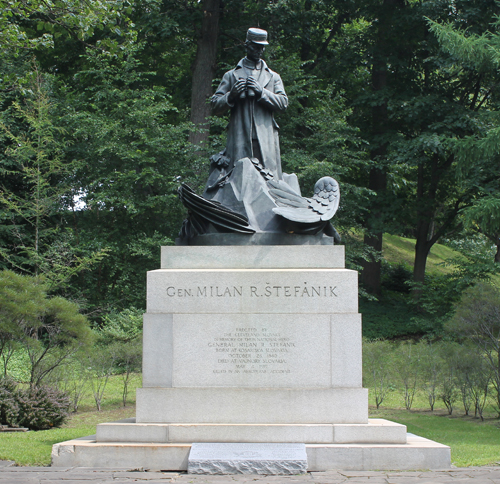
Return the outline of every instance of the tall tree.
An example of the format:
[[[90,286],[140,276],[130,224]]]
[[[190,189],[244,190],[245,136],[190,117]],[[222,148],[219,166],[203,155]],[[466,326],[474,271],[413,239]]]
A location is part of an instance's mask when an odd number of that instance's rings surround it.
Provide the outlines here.
[[[17,99],[2,114],[0,121],[0,131],[5,139],[6,147],[0,165],[0,172],[3,176],[3,182],[0,186],[0,206],[2,213],[0,225],[4,246],[0,248],[0,258],[3,266],[29,274],[44,275],[49,282],[52,290],[62,286],[75,274],[90,267],[105,255],[101,250],[83,257],[69,245],[64,245],[64,224],[58,216],[71,189],[68,182],[75,170],[75,165],[64,161],[64,130],[54,122],[55,101],[49,97],[53,86],[53,77],[42,73],[34,62],[32,72],[25,77],[24,96],[20,93],[21,87],[17,89]]]
[[[381,230],[410,235],[417,239],[414,266],[414,282],[424,283],[426,261],[431,247],[445,234],[453,230],[459,211],[470,203],[475,194],[476,185],[456,176],[457,163],[449,140],[475,134],[482,129],[477,121],[477,110],[482,107],[481,96],[475,95],[486,81],[468,72],[453,70],[443,54],[425,22],[425,16],[437,19],[451,19],[458,24],[466,19],[470,28],[484,31],[495,8],[493,2],[485,2],[479,9],[474,2],[462,2],[454,6],[437,2],[359,2],[358,23],[361,16],[369,24],[362,39],[363,43],[358,55],[359,60],[370,69],[370,88],[357,82],[352,83],[352,77],[343,77],[353,85],[343,84],[355,107],[352,119],[361,129],[361,136],[370,142],[373,165],[365,182],[378,194],[372,201],[371,214],[367,219],[367,242],[377,249],[381,247]],[[376,261],[370,261],[365,277],[372,291],[376,293],[379,287],[378,269]]]
[[[156,84],[155,72],[148,71],[142,63],[143,46],[139,45],[128,50],[127,54],[118,59],[93,51],[87,55],[87,68],[80,70],[76,76],[78,83],[61,87],[65,95],[65,105],[61,110],[60,122],[67,126],[72,142],[65,155],[70,159],[82,160],[73,178],[73,187],[80,192],[80,208],[69,205],[66,217],[68,225],[77,236],[79,245],[89,250],[99,247],[109,247],[109,254],[96,269],[72,281],[93,310],[99,311],[107,307],[123,308],[132,305],[142,308],[145,297],[145,270],[156,268],[159,246],[170,244],[181,226],[183,212],[176,196],[177,178],[190,179],[192,154],[187,143],[188,126],[164,88]]]
[[[372,25],[375,30],[372,50],[371,85],[374,101],[372,101],[371,125],[369,135],[371,147],[370,153],[373,164],[369,172],[368,188],[378,195],[374,200],[371,215],[367,221],[367,231],[364,237],[364,242],[374,250],[374,254],[381,254],[384,228],[383,211],[383,196],[387,188],[387,161],[388,135],[394,131],[388,116],[388,104],[387,79],[391,57],[398,55],[394,51],[394,28],[400,16],[399,10],[405,7],[406,3],[402,0],[384,0],[377,12],[377,21]],[[363,261],[363,269],[360,277],[370,293],[379,295],[381,284],[381,259],[372,254],[368,260]]]
[[[462,178],[472,178],[475,184],[478,180],[477,171],[481,173],[482,182],[479,190],[471,205],[463,212],[466,226],[482,233],[496,245],[495,262],[500,263],[500,181],[498,160],[500,155],[500,118],[498,112],[499,95],[498,84],[498,63],[500,59],[500,35],[496,32],[486,32],[479,34],[472,32],[464,32],[449,24],[440,24],[430,21],[431,29],[436,35],[444,51],[450,54],[454,65],[475,74],[477,81],[471,104],[472,108],[479,114],[480,120],[485,127],[481,136],[467,136],[453,140],[452,145],[457,158],[459,174]],[[494,25],[500,26],[498,19]]]
[[[207,119],[210,115],[211,108],[208,102],[209,97],[213,94],[212,82],[214,78],[216,69],[217,45],[221,4],[221,0],[203,0],[202,8],[203,14],[198,35],[196,56],[193,67],[193,74],[191,92],[191,122],[195,125],[195,130],[190,135],[190,142],[200,147],[205,151],[208,138],[208,123]]]

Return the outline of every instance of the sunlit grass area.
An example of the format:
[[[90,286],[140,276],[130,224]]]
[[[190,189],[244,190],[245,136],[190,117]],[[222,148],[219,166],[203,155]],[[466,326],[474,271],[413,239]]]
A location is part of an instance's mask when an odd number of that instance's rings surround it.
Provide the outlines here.
[[[384,234],[383,239],[383,255],[385,260],[393,264],[406,264],[409,268],[413,267],[416,240],[393,235]],[[440,244],[434,244],[427,259],[426,270],[431,274],[436,273],[445,274],[450,272],[454,269],[449,266],[445,266],[444,262],[449,259],[460,257],[460,253],[450,248]]]
[[[396,389],[391,392],[378,411],[374,406],[370,397],[370,418],[385,418],[406,425],[409,432],[451,446],[453,464],[460,467],[492,464],[500,462],[500,422],[491,408],[486,413],[486,418],[483,423],[478,419],[464,416],[459,406],[451,417],[447,415],[443,404],[437,401],[436,410],[432,413],[426,407],[427,400],[424,392],[417,392],[414,404],[414,410],[408,411],[402,408],[402,393]],[[135,375],[127,408],[123,407],[121,401],[121,384],[119,375],[112,377],[107,387],[102,412],[97,412],[89,392],[85,398],[79,410],[62,428],[36,432],[32,431],[23,433],[1,433],[0,438],[0,460],[12,460],[22,466],[50,466],[52,444],[94,434],[98,423],[110,422],[135,416],[135,389],[141,385],[140,375]]]
[[[470,417],[465,417],[459,412],[454,416],[449,416],[444,410],[438,410],[432,413],[426,410],[408,411],[404,409],[384,408],[376,409],[370,407],[370,417],[383,418],[406,425],[409,432],[438,442],[450,446],[452,464],[458,467],[479,466],[494,464],[500,464],[500,421],[490,415],[484,422]]]

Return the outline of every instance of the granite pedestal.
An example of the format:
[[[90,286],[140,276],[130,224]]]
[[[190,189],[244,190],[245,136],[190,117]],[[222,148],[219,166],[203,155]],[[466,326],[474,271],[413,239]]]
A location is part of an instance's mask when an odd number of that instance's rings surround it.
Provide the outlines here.
[[[148,272],[147,312],[144,316],[143,387],[137,391],[136,419],[98,425],[96,437],[54,445],[53,465],[108,466],[132,465],[149,469],[186,470],[191,443],[305,443],[310,470],[349,469],[355,470],[445,468],[450,465],[450,452],[448,447],[417,437],[407,438],[405,426],[378,419],[368,419],[367,390],[362,387],[361,317],[358,312],[357,273],[344,268],[344,246],[320,245],[305,246],[200,246],[162,247],[162,269]]]

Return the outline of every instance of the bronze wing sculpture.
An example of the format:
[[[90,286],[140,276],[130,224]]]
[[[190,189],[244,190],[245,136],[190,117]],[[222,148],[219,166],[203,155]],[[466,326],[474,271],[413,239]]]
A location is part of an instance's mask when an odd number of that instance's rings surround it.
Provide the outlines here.
[[[267,184],[271,187],[269,192],[275,200],[277,207],[273,208],[273,212],[290,221],[289,230],[298,233],[316,233],[323,231],[328,235],[333,236],[338,242],[340,238],[336,231],[329,222],[336,212],[339,206],[340,198],[340,190],[338,182],[334,179],[328,176],[322,178],[316,182],[313,196],[309,198],[302,197],[291,189],[287,184],[280,180],[269,180]]]

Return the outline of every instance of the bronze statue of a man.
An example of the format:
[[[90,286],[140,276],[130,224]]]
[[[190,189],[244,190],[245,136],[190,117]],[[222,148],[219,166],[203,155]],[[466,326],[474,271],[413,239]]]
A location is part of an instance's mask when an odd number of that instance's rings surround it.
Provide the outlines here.
[[[267,43],[267,31],[252,27],[247,33],[246,46],[247,55],[239,61],[236,67],[225,74],[211,101],[214,114],[223,114],[230,111],[226,150],[212,156],[209,175],[203,195],[199,196],[185,184],[179,188],[179,196],[189,212],[179,235],[180,244],[197,244],[197,237],[231,233],[238,233],[245,236],[237,242],[253,244],[253,240],[244,237],[261,233],[317,235],[322,234],[340,239],[329,221],[338,209],[340,193],[338,184],[332,177],[323,177],[316,183],[313,196],[306,198],[302,197],[296,174],[282,173],[277,125],[273,114],[287,109],[288,101],[280,76],[271,70],[261,58]],[[221,237],[217,243],[236,243],[233,238]],[[254,240],[271,240],[277,243],[277,238],[265,239]]]
[[[247,55],[239,61],[236,67],[225,74],[216,92],[211,99],[213,113],[219,115],[231,110],[225,155],[229,158],[228,172],[237,161],[243,158],[257,158],[265,169],[272,173],[276,180],[282,179],[282,174],[278,133],[279,128],[274,118],[274,112],[287,110],[288,100],[280,76],[269,68],[261,57],[268,43],[266,30],[251,28],[247,31],[246,46]]]

